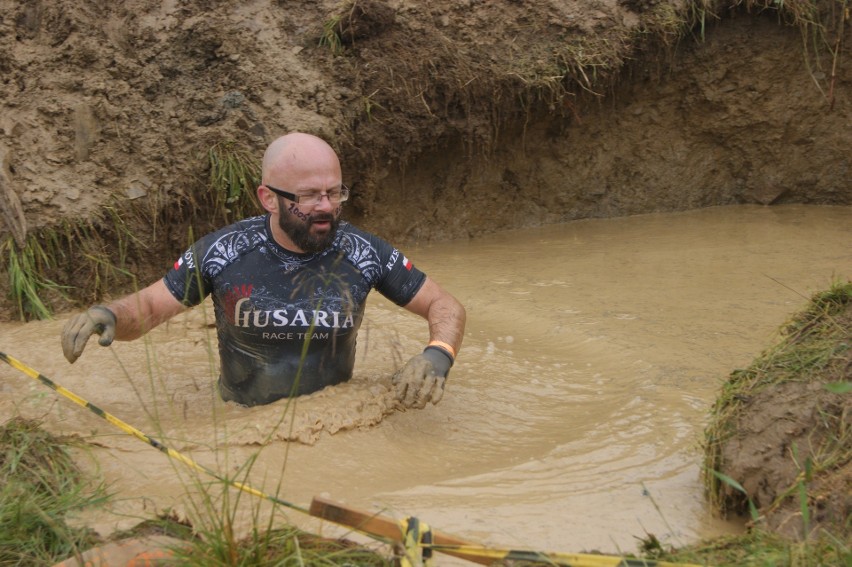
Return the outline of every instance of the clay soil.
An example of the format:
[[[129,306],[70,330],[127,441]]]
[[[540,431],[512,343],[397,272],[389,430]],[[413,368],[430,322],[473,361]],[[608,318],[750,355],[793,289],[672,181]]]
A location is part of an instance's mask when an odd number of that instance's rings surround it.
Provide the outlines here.
[[[6,251],[57,228],[83,223],[109,238],[117,217],[139,238],[116,262],[143,282],[158,277],[186,245],[189,225],[200,231],[227,221],[206,208],[209,147],[226,141],[259,156],[273,136],[299,129],[325,137],[338,151],[354,197],[346,212],[348,219],[396,243],[472,237],[503,229],[568,221],[742,203],[852,204],[852,26],[846,1],[788,2],[780,13],[771,1],[601,0],[443,0],[275,1],[228,2],[216,0],[99,2],[92,0],[0,0],[0,232]],[[70,309],[93,300],[78,256],[54,257],[54,278],[78,292],[68,299],[50,298],[54,310]],[[757,445],[786,442],[764,439],[758,427],[748,434]],[[756,459],[758,454],[744,446],[735,458]],[[796,413],[796,396],[784,402],[785,410]],[[802,401],[801,420],[815,419]],[[848,483],[839,492],[848,500]]]

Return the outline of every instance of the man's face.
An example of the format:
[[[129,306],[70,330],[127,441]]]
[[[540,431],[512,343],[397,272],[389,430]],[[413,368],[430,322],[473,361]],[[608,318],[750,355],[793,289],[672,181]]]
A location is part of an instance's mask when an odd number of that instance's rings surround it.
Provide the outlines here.
[[[339,223],[339,214],[340,208],[333,209],[319,205],[306,212],[297,204],[278,196],[280,214],[279,215],[279,226],[293,242],[297,246],[306,253],[315,253],[320,252],[330,247],[334,240]],[[327,199],[323,199],[323,203],[330,205]]]

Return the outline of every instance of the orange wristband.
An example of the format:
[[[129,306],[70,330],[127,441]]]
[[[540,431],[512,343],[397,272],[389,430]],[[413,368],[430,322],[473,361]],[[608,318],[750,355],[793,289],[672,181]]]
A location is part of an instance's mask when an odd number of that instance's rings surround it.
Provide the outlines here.
[[[428,346],[435,346],[440,347],[448,351],[453,359],[457,358],[456,357],[456,353],[454,348],[449,344],[445,342],[436,340],[433,340],[429,342]]]

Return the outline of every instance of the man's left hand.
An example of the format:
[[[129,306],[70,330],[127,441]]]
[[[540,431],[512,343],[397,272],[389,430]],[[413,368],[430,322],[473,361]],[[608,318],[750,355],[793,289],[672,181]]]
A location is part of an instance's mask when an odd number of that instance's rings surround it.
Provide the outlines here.
[[[446,378],[453,361],[451,357],[441,349],[428,346],[424,352],[415,356],[401,369],[394,375],[393,380],[397,400],[405,406],[420,409],[424,408],[427,402],[431,400],[432,404],[436,404],[442,399]]]

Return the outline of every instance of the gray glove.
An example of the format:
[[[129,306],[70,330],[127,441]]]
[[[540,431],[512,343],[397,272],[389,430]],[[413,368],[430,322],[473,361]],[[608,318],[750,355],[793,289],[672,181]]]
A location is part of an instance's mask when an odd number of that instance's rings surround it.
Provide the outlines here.
[[[406,407],[424,408],[427,402],[431,400],[432,404],[436,404],[442,399],[446,377],[453,362],[453,358],[443,348],[428,346],[422,353],[415,356],[401,369],[393,376],[392,382],[395,388],[396,398]]]
[[[116,328],[116,316],[112,311],[104,306],[96,305],[69,320],[62,332],[62,346],[65,357],[71,363],[75,362],[82,353],[88,340],[93,333],[100,334],[99,345],[108,347],[114,340]]]

